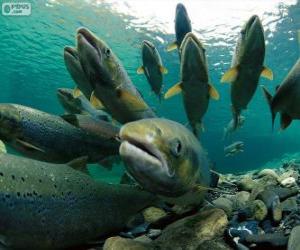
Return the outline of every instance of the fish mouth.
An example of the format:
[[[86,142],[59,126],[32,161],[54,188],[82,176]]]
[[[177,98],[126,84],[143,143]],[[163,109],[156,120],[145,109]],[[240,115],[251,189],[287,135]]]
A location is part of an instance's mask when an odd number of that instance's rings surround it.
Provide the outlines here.
[[[57,90],[57,94],[60,98],[64,98],[64,99],[66,98],[70,100],[71,99],[73,99],[73,97],[72,93],[69,93],[71,92],[66,89],[60,88]]]
[[[88,44],[93,47],[96,51],[99,51],[96,42],[96,38],[94,36],[88,29],[84,28],[79,28],[77,31],[77,39],[79,42],[82,41]]]
[[[152,49],[154,48],[154,46],[150,41],[144,40],[143,43],[143,45]]]
[[[247,34],[252,34],[260,32],[263,30],[261,22],[258,16],[257,15],[253,15],[248,21],[245,26],[244,31]]]
[[[153,175],[159,174],[159,175],[163,174],[169,177],[173,177],[175,173],[170,171],[167,162],[164,157],[160,150],[156,148],[153,144],[141,138],[138,138],[131,136],[123,134],[123,130],[121,128],[119,136],[121,143],[119,151],[122,158],[129,163],[131,169],[131,166],[135,171],[140,172],[146,171],[147,173],[151,169]]]
[[[74,60],[78,60],[78,54],[76,49],[72,47],[66,46],[64,49],[64,55],[67,56],[67,55],[74,59]]]

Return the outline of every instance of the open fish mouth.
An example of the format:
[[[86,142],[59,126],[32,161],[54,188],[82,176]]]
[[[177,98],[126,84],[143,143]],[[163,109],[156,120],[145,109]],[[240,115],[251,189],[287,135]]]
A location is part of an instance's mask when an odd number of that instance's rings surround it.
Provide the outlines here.
[[[128,159],[129,158],[134,158],[134,161],[141,161],[136,163],[141,163],[145,164],[145,167],[154,166],[159,168],[163,168],[163,163],[162,158],[160,152],[156,149],[150,144],[131,138],[127,138],[121,142],[120,151],[121,156]]]
[[[72,93],[70,93],[63,89],[58,89],[57,94],[60,98],[65,99],[72,100],[73,98],[73,97]]]
[[[95,37],[94,36],[91,32],[84,28],[79,28],[77,32],[77,36],[78,40],[83,39],[85,43],[87,43],[91,46],[96,50],[99,52],[98,50],[98,46],[97,46]]]
[[[67,46],[64,48],[64,53],[76,60],[78,60],[78,56],[77,52],[74,48]]]

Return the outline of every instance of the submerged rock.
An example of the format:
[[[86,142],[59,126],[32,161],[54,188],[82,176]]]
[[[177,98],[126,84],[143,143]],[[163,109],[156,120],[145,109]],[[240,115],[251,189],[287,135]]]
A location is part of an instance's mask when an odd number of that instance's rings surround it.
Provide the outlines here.
[[[225,243],[221,239],[225,229],[228,223],[227,217],[224,211],[217,208],[215,208],[204,211],[202,211],[195,215],[184,218],[168,226],[163,230],[162,235],[153,242],[157,245],[162,249],[170,249],[174,250],[189,249],[230,249],[230,247]]]
[[[300,225],[295,227],[294,227],[291,232],[288,242],[288,248],[286,249],[291,250],[299,250],[300,248]]]
[[[297,211],[299,209],[297,203],[297,201],[296,197],[292,197],[287,199],[281,203],[281,207],[283,212],[290,212]]]
[[[254,235],[250,234],[245,237],[245,242],[249,245],[253,244],[257,244],[258,246],[263,247],[265,247],[261,249],[270,249],[267,247],[283,247],[287,245],[288,241],[288,237],[283,234],[284,233],[279,232],[278,233],[268,234],[269,233],[265,234]]]
[[[252,215],[255,219],[259,221],[263,221],[266,217],[268,213],[268,210],[264,202],[260,200],[256,200],[251,203],[251,207]]]
[[[115,250],[119,249],[126,250],[150,250],[155,249],[150,245],[152,244],[145,243],[138,241],[130,239],[123,238],[119,236],[115,236],[117,237],[112,237],[107,239],[104,244],[103,249],[104,250]]]
[[[153,223],[159,220],[167,215],[167,213],[163,210],[159,208],[155,207],[148,207],[150,208],[146,208],[143,212],[143,214],[145,221],[145,222],[149,223]]]
[[[217,198],[217,199],[213,201],[214,206],[217,208],[224,210],[228,217],[231,217],[233,209],[233,205],[232,201],[228,199],[223,197],[221,197]]]
[[[238,209],[245,209],[243,208],[247,207],[250,196],[250,193],[246,191],[242,191],[237,193],[236,194],[233,198],[233,207],[235,210]]]
[[[251,177],[247,176],[245,177],[238,182],[237,184],[240,190],[245,191],[250,191],[250,192],[257,186],[257,182],[252,179]]]

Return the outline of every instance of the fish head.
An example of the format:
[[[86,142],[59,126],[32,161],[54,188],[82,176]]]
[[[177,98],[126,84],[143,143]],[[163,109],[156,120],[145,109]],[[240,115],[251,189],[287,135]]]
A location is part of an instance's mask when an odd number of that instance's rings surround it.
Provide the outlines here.
[[[185,7],[182,3],[178,3],[176,7],[176,12],[175,16],[176,20],[179,16],[188,16],[188,15],[187,11]]]
[[[192,70],[207,71],[207,65],[205,53],[205,49],[203,45],[199,39],[192,32],[188,32],[190,33],[187,33],[183,40],[179,50],[181,54],[182,66],[184,68],[188,68]],[[208,79],[203,79],[206,80]]]
[[[263,53],[265,49],[265,45],[264,32],[262,24],[258,16],[257,15],[253,15],[246,23],[242,29],[241,31],[242,39],[243,43],[244,41],[244,50],[248,52],[249,53],[253,53],[253,51],[259,51],[257,52],[263,51]]]
[[[158,52],[154,45],[154,44],[147,40],[144,40],[142,43],[142,53],[143,59],[149,58],[153,58],[153,57],[157,58],[158,54]]]
[[[64,58],[65,64],[68,70],[71,71],[77,70],[78,65],[80,65],[80,63],[77,50],[75,48],[68,46],[67,45],[64,49]]]
[[[180,3],[178,3],[176,7],[175,20],[175,26],[176,40],[179,46],[184,38],[185,34],[189,32],[191,32],[192,28],[191,27],[191,22],[186,9],[184,5]]]
[[[119,70],[119,65],[116,57],[111,50],[107,44],[86,28],[80,28],[77,32],[77,47],[80,61],[83,69],[87,77],[92,84],[97,83],[106,86],[113,81]]]
[[[20,122],[21,124],[21,118],[20,114],[18,110],[14,105],[10,104],[0,104],[0,139],[6,142],[8,142],[19,137],[20,137],[21,133]]]
[[[76,98],[73,95],[73,90],[71,89],[63,88],[59,88],[57,91],[57,95],[59,100],[62,100],[62,102],[67,102],[67,103],[71,102]]]
[[[121,140],[120,154],[130,175],[145,189],[156,194],[172,197],[180,196],[190,190],[199,180],[201,176],[200,169],[208,167],[205,154],[202,149],[199,143],[192,133],[185,127],[173,121],[157,118],[150,118],[128,123],[123,126],[120,131],[119,136]]]

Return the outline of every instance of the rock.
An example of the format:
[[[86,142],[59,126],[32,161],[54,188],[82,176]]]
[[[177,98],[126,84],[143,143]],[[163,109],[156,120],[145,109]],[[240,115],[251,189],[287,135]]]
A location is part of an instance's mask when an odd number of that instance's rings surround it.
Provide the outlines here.
[[[143,214],[145,221],[145,222],[149,223],[153,223],[159,220],[167,215],[167,213],[163,210],[159,208],[153,207],[148,207],[150,208],[146,208],[143,212]]]
[[[299,250],[300,248],[300,236],[299,238],[300,232],[300,225],[295,227],[294,227],[291,232],[288,242],[288,248],[286,249],[291,250]]]
[[[266,175],[262,177],[263,178],[258,179],[258,185],[263,186],[261,187],[266,187],[271,185],[275,185],[274,186],[278,184],[278,179],[274,177],[276,176],[271,175]]]
[[[237,237],[238,237],[241,242],[243,242],[245,239],[247,235],[253,235],[251,234],[257,235],[259,231],[258,230],[258,222],[253,220],[251,221],[249,221],[243,222],[231,227],[227,230],[227,234],[233,239]]]
[[[151,238],[149,239],[154,239],[158,237],[160,234],[161,236],[162,230],[158,229],[150,229],[148,233],[147,232],[147,237]]]
[[[151,245],[151,244],[144,243],[130,239],[123,238],[119,236],[115,237],[112,237],[107,239],[104,244],[103,249],[104,250],[114,250],[118,249],[127,250],[150,250],[154,249]]]
[[[236,194],[233,198],[232,200],[233,202],[233,208],[234,210],[243,209],[246,207],[247,207],[250,196],[250,193],[246,191],[242,191],[237,193]]]
[[[271,186],[266,189],[271,190],[278,195],[281,201],[293,196],[297,195],[299,192],[298,188],[296,187],[289,188],[285,187],[273,186]]]
[[[280,222],[282,218],[282,209],[280,201],[278,196],[277,195],[273,202],[271,208],[272,213],[272,217],[275,223],[276,222]]]
[[[280,183],[281,185],[285,187],[291,187],[295,185],[296,183],[296,181],[294,177],[289,177],[285,179],[283,179]]]
[[[257,235],[252,235],[250,234],[245,237],[245,242],[250,245],[251,244],[256,244],[261,247],[265,247],[262,249],[270,249],[266,247],[284,247],[287,245],[288,239],[283,233],[279,232],[278,233],[268,234],[269,233]]]
[[[150,243],[152,242],[152,239],[151,239],[145,235],[141,235],[141,236],[135,238],[134,240],[142,243],[147,243],[145,244]]]
[[[273,233],[274,231],[273,224],[272,226],[272,221],[268,219],[261,222],[261,227],[265,233]]]
[[[265,169],[261,170],[258,174],[258,177],[261,178],[265,176],[268,176],[273,178],[277,180],[279,177],[277,173],[272,169]]]
[[[251,177],[247,176],[246,176],[237,183],[239,189],[243,191],[252,191],[252,190],[256,185],[257,187],[257,182],[253,180],[252,179]]]
[[[219,208],[225,211],[228,217],[231,217],[233,209],[233,205],[232,201],[226,198],[220,197],[218,198],[212,202],[216,208]]]
[[[195,215],[184,218],[175,222],[164,229],[160,237],[154,241],[154,244],[160,246],[160,249],[170,249],[174,250],[189,249],[231,249],[221,239],[228,222],[226,214],[222,209],[214,208],[208,210],[202,211]],[[210,246],[211,248],[207,247],[212,244],[213,245],[217,244],[220,246]]]
[[[263,221],[266,217],[268,213],[268,210],[266,206],[263,201],[259,200],[255,200],[251,203],[251,207],[252,215],[255,219],[259,221]]]
[[[292,197],[285,200],[286,201],[281,202],[281,207],[283,212],[290,212],[297,211],[298,209],[297,201],[296,197]]]

